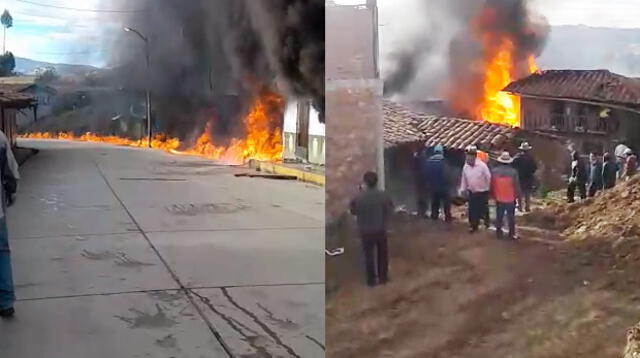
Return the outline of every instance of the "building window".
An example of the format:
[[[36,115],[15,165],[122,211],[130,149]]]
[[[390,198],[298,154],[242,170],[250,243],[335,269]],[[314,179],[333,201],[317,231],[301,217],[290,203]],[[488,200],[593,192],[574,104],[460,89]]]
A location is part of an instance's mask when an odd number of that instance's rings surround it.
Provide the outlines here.
[[[589,130],[588,121],[588,115],[587,106],[585,105],[578,105],[578,109],[576,117],[576,131],[579,132],[585,132]]]
[[[551,111],[551,122],[550,120],[551,129],[555,130],[564,131],[565,129],[565,106],[563,102],[557,101],[553,103]]]

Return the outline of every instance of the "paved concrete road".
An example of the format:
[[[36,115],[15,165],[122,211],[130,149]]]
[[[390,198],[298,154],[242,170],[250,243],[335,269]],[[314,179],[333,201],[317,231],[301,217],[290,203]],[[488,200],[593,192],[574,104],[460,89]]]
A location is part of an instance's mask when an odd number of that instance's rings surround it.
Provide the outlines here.
[[[0,321],[0,354],[3,358],[226,357],[324,357],[324,189],[299,182],[233,177],[242,169],[219,165],[207,160],[140,149],[58,141],[25,141],[20,144],[41,149],[40,153],[25,163],[16,204],[9,210],[8,217],[18,301],[15,319]]]

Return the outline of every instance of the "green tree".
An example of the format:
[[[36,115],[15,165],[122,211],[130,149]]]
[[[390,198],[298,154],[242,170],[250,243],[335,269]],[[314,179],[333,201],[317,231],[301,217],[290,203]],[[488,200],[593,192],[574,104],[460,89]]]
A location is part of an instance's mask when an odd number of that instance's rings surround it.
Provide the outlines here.
[[[0,17],[0,22],[3,26],[4,28],[3,41],[3,53],[6,53],[6,31],[7,29],[12,27],[13,25],[13,19],[11,15],[7,9],[6,8]]]
[[[35,74],[38,82],[45,84],[47,84],[56,80],[60,78],[55,67],[51,66],[46,66],[36,69]]]
[[[15,67],[15,60],[14,56],[11,52],[7,52],[2,55],[0,55],[0,77],[4,77],[12,75]]]

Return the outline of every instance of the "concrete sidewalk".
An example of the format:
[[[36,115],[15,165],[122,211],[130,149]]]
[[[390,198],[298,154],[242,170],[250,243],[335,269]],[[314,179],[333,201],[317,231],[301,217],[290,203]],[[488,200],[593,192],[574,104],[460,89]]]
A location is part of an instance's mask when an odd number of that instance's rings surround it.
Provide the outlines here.
[[[289,175],[297,177],[299,181],[307,182],[322,186],[325,185],[324,167],[317,167],[317,166],[307,169],[305,165],[300,164],[276,163],[252,160],[248,163],[250,167],[263,172],[284,175]]]
[[[21,168],[22,179],[16,204],[9,210],[8,217],[17,294],[16,317],[12,320],[0,320],[0,354],[3,358],[168,357],[324,357],[324,191],[320,188],[296,182],[233,177],[239,170],[198,158],[177,156],[148,150],[59,141],[21,141],[20,146],[37,148],[41,151]]]

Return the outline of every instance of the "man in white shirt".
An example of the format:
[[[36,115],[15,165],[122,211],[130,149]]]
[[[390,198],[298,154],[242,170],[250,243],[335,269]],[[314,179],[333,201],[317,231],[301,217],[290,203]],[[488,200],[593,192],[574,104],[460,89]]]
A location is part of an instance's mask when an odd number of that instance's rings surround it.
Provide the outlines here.
[[[14,203],[19,177],[18,165],[12,152],[10,143],[4,133],[0,130],[0,176],[2,185],[0,187],[0,195],[2,202],[0,205],[0,317],[5,318],[10,317],[14,315],[14,303],[15,299],[12,275],[11,261],[6,219],[6,208]]]
[[[489,194],[491,182],[491,174],[487,165],[477,157],[477,148],[473,146],[466,147],[466,161],[463,168],[460,189],[460,194],[468,196],[468,213],[470,228],[470,233],[477,232],[481,218],[485,220],[485,224],[489,227],[488,216],[488,208]]]

